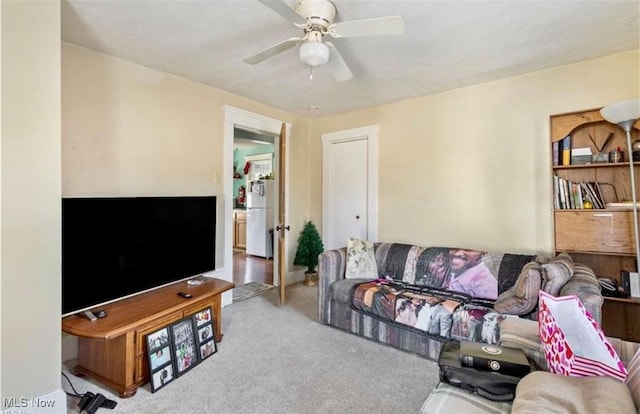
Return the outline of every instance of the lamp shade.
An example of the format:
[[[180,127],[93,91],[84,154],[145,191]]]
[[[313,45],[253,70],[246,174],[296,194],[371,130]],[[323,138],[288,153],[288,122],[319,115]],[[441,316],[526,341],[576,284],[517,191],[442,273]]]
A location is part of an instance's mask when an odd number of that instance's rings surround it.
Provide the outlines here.
[[[299,49],[299,55],[301,60],[311,66],[316,66],[321,65],[327,63],[329,56],[329,51],[328,47],[324,44],[320,42],[307,42],[302,45]]]
[[[617,124],[623,127],[626,131],[630,131],[631,127],[636,120],[640,118],[640,98],[634,98],[608,105],[600,110],[600,113],[604,119],[611,123]]]

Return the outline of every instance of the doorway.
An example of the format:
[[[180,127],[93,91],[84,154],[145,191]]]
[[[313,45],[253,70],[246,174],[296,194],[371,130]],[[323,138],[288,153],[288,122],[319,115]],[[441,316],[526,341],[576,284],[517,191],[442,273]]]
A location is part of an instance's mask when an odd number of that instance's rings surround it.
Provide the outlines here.
[[[283,122],[231,106],[224,105],[224,152],[223,156],[224,180],[223,184],[225,196],[222,217],[224,217],[224,279],[233,282],[235,271],[241,271],[239,266],[252,267],[250,274],[254,272],[261,272],[259,264],[260,260],[254,261],[252,257],[248,257],[242,262],[238,261],[238,267],[234,267],[234,251],[233,247],[234,223],[234,211],[236,194],[234,190],[234,144],[236,131],[243,135],[249,133],[254,135],[240,137],[247,139],[252,139],[257,136],[273,137],[273,148],[279,148]],[[267,269],[271,268],[273,285],[280,286],[281,277],[280,262],[287,263],[287,256],[286,248],[281,256],[278,244],[274,242],[272,258]],[[274,197],[273,220],[274,225],[278,223],[278,213],[281,203],[284,208],[288,205],[288,198]],[[285,186],[281,188],[278,173],[273,181],[275,194],[286,193],[286,172],[285,174]],[[222,304],[225,306],[232,303],[233,299],[231,291],[223,293]],[[280,164],[279,150],[274,150],[273,165],[274,169]],[[283,135],[286,143],[290,134],[291,124],[286,124],[286,131]],[[288,157],[285,152],[284,165],[288,166],[289,162]],[[242,168],[244,174],[244,166],[238,164],[235,169]],[[285,234],[285,244],[288,236]],[[261,164],[259,168],[265,168]]]
[[[377,242],[377,147],[378,125],[322,134],[323,154],[323,218],[322,235],[326,250],[344,247],[347,243],[347,238],[352,237]],[[350,177],[346,181],[343,177]]]
[[[256,237],[260,226],[257,226],[252,214],[248,209],[250,196],[247,192],[256,179],[272,175],[276,136],[257,131],[248,130],[236,125],[234,129],[233,154],[233,215],[234,219],[232,243],[233,255],[233,282],[236,287],[252,282],[273,286],[273,240],[262,240],[261,252],[256,250]],[[261,230],[271,237],[273,225],[269,225]],[[269,193],[265,195],[271,200],[278,194]],[[268,224],[272,224],[273,220],[268,220]]]

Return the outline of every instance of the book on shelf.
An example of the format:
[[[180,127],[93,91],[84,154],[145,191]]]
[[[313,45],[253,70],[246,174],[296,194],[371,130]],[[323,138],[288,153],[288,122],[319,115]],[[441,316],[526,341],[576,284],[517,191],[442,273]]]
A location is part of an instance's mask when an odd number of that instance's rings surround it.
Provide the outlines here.
[[[552,144],[552,152],[553,166],[557,166],[560,165],[560,157],[559,159],[560,151],[560,141],[554,141]]]
[[[556,174],[553,177],[553,185],[554,193],[553,191],[554,197],[554,209],[560,209],[561,204],[560,204],[559,183],[559,178]]]
[[[605,202],[597,182],[585,182],[585,187],[591,197],[594,208],[599,209],[605,209]]]
[[[561,149],[562,147],[562,165],[570,165],[571,163],[571,135],[567,136],[561,140],[562,144]]]
[[[590,182],[584,182],[583,184],[585,189],[589,195],[589,199],[590,198],[592,202],[593,208],[601,208],[598,198],[597,194],[594,189]]]
[[[600,208],[604,209],[605,207],[605,200],[600,187],[599,183],[596,181],[597,182],[593,182],[593,186],[598,197],[599,203],[601,207]]]
[[[591,192],[587,183],[583,182],[580,183],[585,199],[591,202],[593,208],[597,208],[598,204],[596,200],[595,194]]]
[[[581,189],[580,183],[573,183],[574,189],[575,204],[575,208],[579,209],[583,209],[584,208],[583,201],[583,197]]]
[[[561,194],[563,198],[564,204],[564,209],[570,209],[570,202],[568,197],[567,186],[568,183],[566,179],[561,179]]]
[[[623,290],[623,291],[628,297],[630,294],[630,283],[629,272],[624,270],[622,271],[621,272],[621,286]]]
[[[584,209],[584,202],[589,201],[594,209],[603,209],[608,208],[612,203],[605,203],[604,199],[600,190],[597,182],[574,182],[554,174],[553,180],[554,200],[554,208],[562,210],[567,209]]]
[[[566,209],[566,203],[564,191],[564,179],[556,176],[558,183],[557,191],[558,195],[559,203],[559,209]]]

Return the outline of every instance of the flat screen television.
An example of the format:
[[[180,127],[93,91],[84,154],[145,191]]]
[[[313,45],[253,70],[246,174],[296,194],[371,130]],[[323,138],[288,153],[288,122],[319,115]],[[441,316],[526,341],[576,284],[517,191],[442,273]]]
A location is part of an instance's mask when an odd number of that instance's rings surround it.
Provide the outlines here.
[[[62,198],[62,317],[96,307],[112,301],[180,281],[215,269],[216,196],[167,196],[163,197],[116,197]]]

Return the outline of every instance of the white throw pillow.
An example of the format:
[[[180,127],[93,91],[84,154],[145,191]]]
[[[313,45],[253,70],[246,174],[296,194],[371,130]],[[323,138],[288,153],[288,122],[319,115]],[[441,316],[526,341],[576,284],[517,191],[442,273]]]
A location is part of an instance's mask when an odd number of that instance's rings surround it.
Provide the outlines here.
[[[374,279],[378,278],[377,266],[375,258],[374,246],[373,242],[354,238],[348,238],[347,243],[347,258],[345,278],[349,279],[356,278]]]

